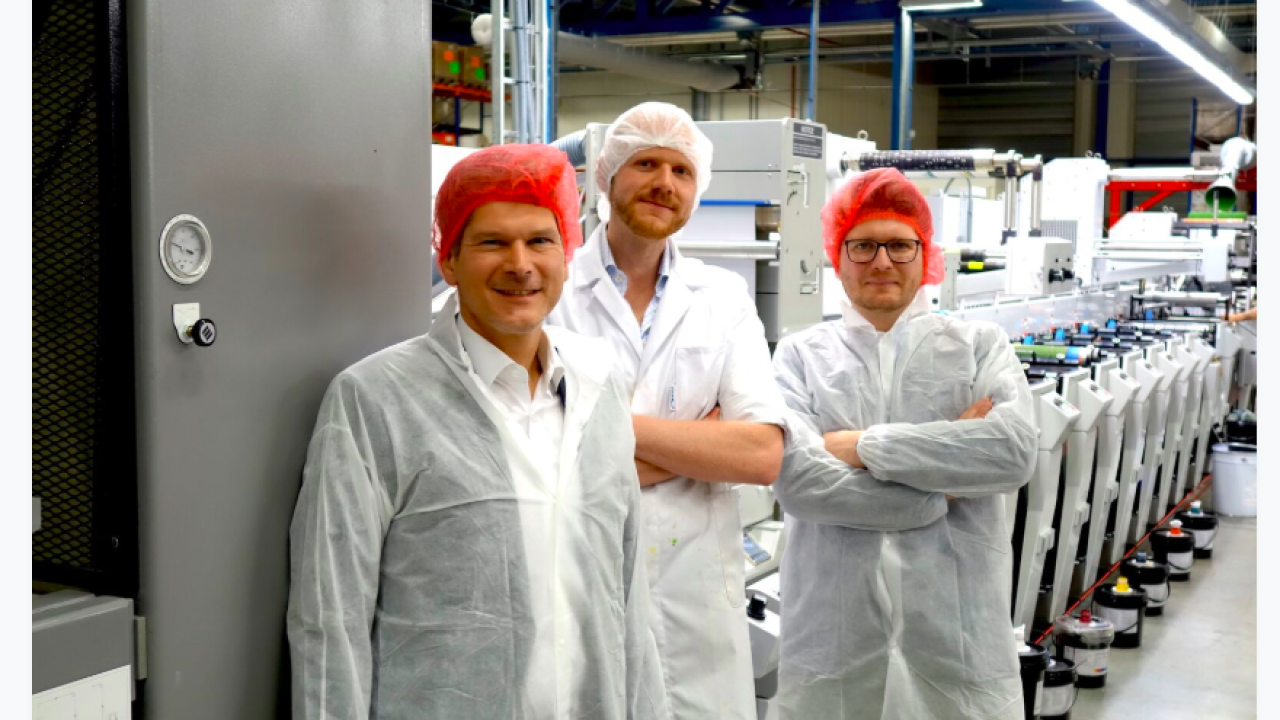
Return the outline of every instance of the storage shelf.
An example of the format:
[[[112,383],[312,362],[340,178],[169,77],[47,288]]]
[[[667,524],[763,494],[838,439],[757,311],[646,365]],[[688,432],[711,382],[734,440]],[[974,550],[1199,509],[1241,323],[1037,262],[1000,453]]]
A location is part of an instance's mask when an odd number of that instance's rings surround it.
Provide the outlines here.
[[[459,98],[464,100],[482,102],[486,103],[491,102],[492,96],[490,90],[468,87],[459,85],[439,83],[432,84],[433,96],[454,97]]]

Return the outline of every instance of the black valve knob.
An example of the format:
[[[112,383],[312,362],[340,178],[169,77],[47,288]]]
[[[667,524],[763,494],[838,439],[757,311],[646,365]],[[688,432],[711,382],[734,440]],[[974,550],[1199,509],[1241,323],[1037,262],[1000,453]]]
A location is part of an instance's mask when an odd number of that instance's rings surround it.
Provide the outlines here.
[[[750,618],[761,621],[765,619],[766,615],[765,611],[767,606],[767,601],[766,597],[760,594],[754,594],[750,600],[747,609],[747,614]]]
[[[1064,275],[1062,270],[1055,269],[1051,269],[1048,274],[1048,278],[1050,282],[1059,282],[1064,279]]]
[[[209,347],[215,343],[217,335],[217,331],[216,326],[213,321],[206,319],[200,319],[195,322],[188,331],[188,334],[196,345],[202,347]]]

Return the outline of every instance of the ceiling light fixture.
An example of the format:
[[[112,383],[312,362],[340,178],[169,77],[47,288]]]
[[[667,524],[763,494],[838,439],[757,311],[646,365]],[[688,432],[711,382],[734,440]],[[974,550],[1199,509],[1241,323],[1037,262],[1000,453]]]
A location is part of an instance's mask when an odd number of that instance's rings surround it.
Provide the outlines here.
[[[983,6],[983,0],[900,0],[900,9],[910,12],[936,12],[960,9],[978,8]]]
[[[1205,79],[1216,86],[1238,104],[1249,105],[1254,101],[1253,93],[1233,79],[1215,63],[1177,34],[1168,26],[1127,0],[1094,0],[1097,4],[1106,9],[1198,73]]]

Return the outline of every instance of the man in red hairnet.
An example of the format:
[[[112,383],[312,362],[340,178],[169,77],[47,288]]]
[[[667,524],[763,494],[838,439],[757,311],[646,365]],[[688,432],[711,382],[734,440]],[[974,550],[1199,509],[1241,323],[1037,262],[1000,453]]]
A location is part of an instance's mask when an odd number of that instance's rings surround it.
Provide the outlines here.
[[[795,425],[774,490],[786,514],[790,537],[782,575],[783,619],[778,701],[783,718],[846,718],[986,720],[1024,717],[1018,659],[1010,624],[1011,552],[1002,496],[1027,482],[1035,451],[1032,396],[1007,336],[995,324],[963,321],[929,312],[921,286],[943,280],[942,251],[933,243],[931,218],[923,195],[896,169],[878,169],[856,176],[832,196],[822,212],[825,247],[844,288],[843,317],[784,338],[775,351],[774,370]]]
[[[471,154],[451,170],[437,196],[434,244],[441,273],[456,290],[426,335],[376,353],[341,373],[328,389],[313,436],[291,531],[291,586],[288,614],[295,719],[475,719],[668,718],[667,697],[648,620],[648,586],[643,562],[637,562],[639,492],[628,396],[611,374],[611,353],[601,342],[542,324],[561,292],[571,254],[582,243],[574,172],[561,152],[548,146],[502,145]]]

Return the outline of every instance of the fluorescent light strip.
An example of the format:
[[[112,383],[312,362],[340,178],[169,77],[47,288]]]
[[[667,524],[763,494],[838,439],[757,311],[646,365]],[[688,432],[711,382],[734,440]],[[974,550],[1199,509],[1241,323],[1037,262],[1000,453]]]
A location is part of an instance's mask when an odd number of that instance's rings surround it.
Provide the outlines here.
[[[930,2],[923,0],[916,2],[905,0],[900,5],[901,9],[911,12],[934,12],[982,7],[984,0],[957,0],[953,2]]]
[[[1170,28],[1126,0],[1094,0],[1100,5],[1157,44],[1212,83],[1240,105],[1250,105],[1254,100],[1253,94],[1234,80],[1220,68],[1175,33]]]

